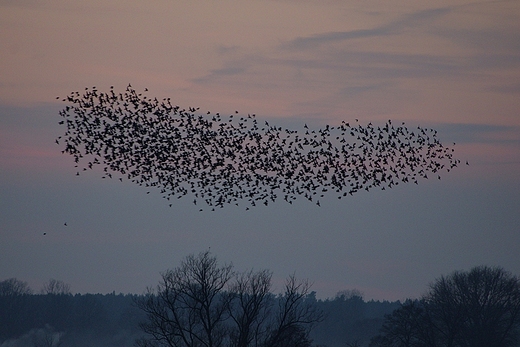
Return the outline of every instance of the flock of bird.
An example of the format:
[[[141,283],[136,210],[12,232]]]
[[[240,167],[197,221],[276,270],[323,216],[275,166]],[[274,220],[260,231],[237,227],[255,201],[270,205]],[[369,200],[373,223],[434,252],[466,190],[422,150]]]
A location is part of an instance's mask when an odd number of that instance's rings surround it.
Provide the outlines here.
[[[118,175],[120,180],[127,179],[140,185],[159,188],[165,199],[180,198],[186,195],[192,196],[194,205],[200,202],[213,208],[247,201],[249,207],[282,199],[292,204],[299,196],[320,205],[320,198],[333,193],[340,199],[360,191],[376,188],[385,189],[406,182],[418,183],[418,179],[435,175],[440,179],[439,172],[450,171],[461,162],[453,157],[453,149],[440,144],[435,130],[419,127],[410,130],[404,124],[394,125],[390,120],[381,126],[353,124],[347,122],[314,130],[305,125],[299,130],[289,130],[258,121],[255,115],[239,116],[237,112],[224,118],[218,113],[198,114],[198,109],[190,108],[186,110],[172,104],[169,97],[160,101],[137,92],[129,85],[124,93],[115,94],[113,86],[109,92],[101,92],[95,88],[86,88],[83,93],[74,92],[62,100],[69,104],[59,112],[67,131],[55,141],[59,144],[64,142],[64,152],[73,156],[79,171],[90,169],[95,165],[104,165],[104,178]]]

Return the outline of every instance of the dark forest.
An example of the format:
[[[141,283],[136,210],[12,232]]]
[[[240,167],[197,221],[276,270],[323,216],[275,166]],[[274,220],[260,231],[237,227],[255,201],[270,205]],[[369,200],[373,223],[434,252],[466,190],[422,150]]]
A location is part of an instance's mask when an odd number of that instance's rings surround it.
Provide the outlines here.
[[[138,325],[147,319],[145,315],[134,303],[141,295],[116,293],[104,294],[27,294],[0,295],[0,347],[45,346],[51,347],[84,346],[133,346],[136,339],[144,336]],[[359,292],[353,290],[338,293],[337,297],[324,300],[316,300],[314,291],[309,294],[308,299],[316,301],[317,308],[323,311],[324,319],[314,327],[310,334],[314,346],[344,346],[348,344],[363,346],[367,345],[372,337],[377,334],[383,323],[384,316],[400,306],[399,302],[364,301]]]

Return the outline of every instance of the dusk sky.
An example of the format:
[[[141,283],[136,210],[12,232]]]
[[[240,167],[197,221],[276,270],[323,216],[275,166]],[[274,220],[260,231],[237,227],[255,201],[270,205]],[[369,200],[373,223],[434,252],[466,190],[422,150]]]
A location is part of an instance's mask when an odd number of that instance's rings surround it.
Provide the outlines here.
[[[419,297],[438,276],[480,265],[500,266],[520,276],[520,1],[302,0],[183,0],[129,1],[0,0],[0,281],[15,276],[37,290],[52,277],[70,284],[73,293],[139,293],[158,283],[161,271],[177,266],[186,255],[209,249],[222,262],[232,262],[237,270],[272,269],[275,293],[281,290],[284,279],[291,274],[311,280],[319,298],[333,297],[340,290],[359,289],[366,299],[391,300]],[[179,199],[170,208],[159,192],[124,181],[103,179],[100,168],[77,175],[73,160],[54,140],[65,132],[58,113],[66,104],[55,98],[89,87],[122,92],[130,82],[138,92],[148,88],[148,96],[169,97],[180,107],[200,107],[200,112],[254,114],[261,120],[287,128],[318,127],[359,119],[359,123],[405,122],[410,127],[435,127],[442,142],[453,147],[462,165],[438,179],[420,180],[418,184],[401,184],[389,190],[361,192],[343,200],[324,199],[319,207],[303,199],[291,205],[283,201],[246,210],[232,205],[214,211],[200,211],[189,198]]]

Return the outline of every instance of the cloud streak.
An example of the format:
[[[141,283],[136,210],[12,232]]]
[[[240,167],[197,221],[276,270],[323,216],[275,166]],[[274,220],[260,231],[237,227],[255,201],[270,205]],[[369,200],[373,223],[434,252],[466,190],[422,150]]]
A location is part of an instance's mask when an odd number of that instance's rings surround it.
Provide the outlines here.
[[[430,9],[414,12],[390,23],[381,25],[371,29],[364,29],[347,31],[329,32],[306,37],[300,37],[283,44],[282,47],[288,49],[295,49],[299,50],[315,48],[320,45],[346,41],[356,39],[362,39],[394,35],[398,35],[407,29],[421,27],[427,23],[443,16],[451,12],[451,8],[439,8],[435,9]]]

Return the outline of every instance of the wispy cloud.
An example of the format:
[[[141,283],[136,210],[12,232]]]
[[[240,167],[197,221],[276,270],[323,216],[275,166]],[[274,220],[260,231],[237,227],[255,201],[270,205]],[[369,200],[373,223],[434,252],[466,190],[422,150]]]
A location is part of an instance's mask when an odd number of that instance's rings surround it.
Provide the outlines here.
[[[520,82],[516,82],[518,83],[511,83],[494,86],[490,86],[485,88],[485,91],[492,92],[508,94],[516,94],[520,95]]]
[[[301,104],[307,102],[328,104],[333,100],[355,96],[359,101],[363,97],[377,97],[376,92],[391,95],[400,94],[399,99],[408,104],[415,103],[422,99],[432,99],[430,86],[435,85],[436,92],[441,93],[443,87],[509,94],[517,92],[520,86],[509,77],[489,79],[484,76],[501,71],[505,72],[520,67],[520,34],[511,30],[511,22],[495,27],[457,22],[461,18],[476,11],[481,13],[494,4],[480,2],[419,10],[364,29],[325,32],[296,37],[273,46],[251,50],[222,47],[216,50],[222,60],[221,67],[210,71],[205,75],[192,81],[196,83],[242,86],[266,89],[273,85],[304,95],[309,95],[314,87],[314,97],[296,101]],[[485,19],[478,18],[483,22],[496,15],[485,13]],[[410,90],[410,85],[425,87]],[[385,105],[381,110],[394,108]]]
[[[435,35],[452,41],[458,45],[480,50],[497,53],[506,52],[520,52],[520,32],[507,27],[475,28],[470,29],[466,28],[453,28],[439,27],[430,31]]]
[[[223,55],[225,55],[238,52],[239,51],[241,47],[237,45],[219,45],[216,50],[218,54]]]
[[[394,21],[369,29],[363,29],[346,31],[328,32],[305,37],[299,37],[283,44],[282,47],[288,49],[307,49],[314,48],[322,44],[344,41],[355,39],[396,35],[402,32],[406,29],[419,27],[449,13],[452,10],[449,8],[439,8],[435,9],[429,9],[416,12],[402,17]]]
[[[443,73],[448,73],[453,74],[459,67],[459,63],[453,58],[427,54],[399,53],[360,51],[353,51],[346,49],[339,49],[313,58],[293,58],[279,61],[285,64],[301,68],[304,67],[318,69],[337,70],[343,72],[349,71],[355,75],[380,79],[400,77],[426,77]]]
[[[459,143],[501,144],[517,145],[520,149],[520,126],[505,126],[486,124],[474,124],[476,123],[462,124],[459,123],[453,124],[444,123],[435,125],[435,128],[447,138],[454,139]]]
[[[230,67],[225,67],[217,69],[211,70],[207,75],[197,78],[192,79],[193,82],[198,83],[202,83],[210,81],[214,79],[218,79],[220,77],[232,76],[241,74],[245,72],[247,70],[243,67],[235,66],[228,66]]]

